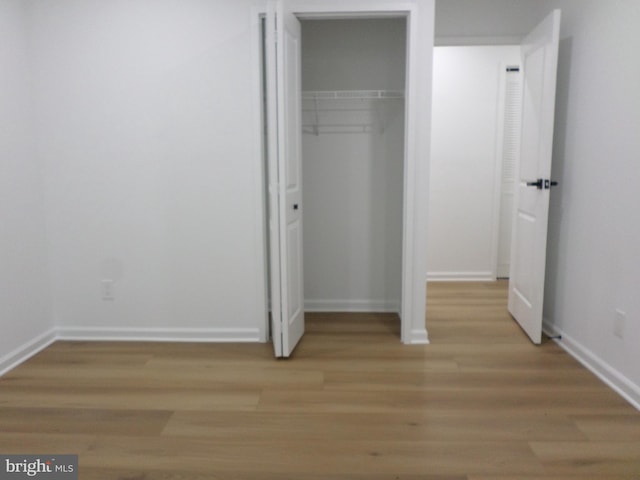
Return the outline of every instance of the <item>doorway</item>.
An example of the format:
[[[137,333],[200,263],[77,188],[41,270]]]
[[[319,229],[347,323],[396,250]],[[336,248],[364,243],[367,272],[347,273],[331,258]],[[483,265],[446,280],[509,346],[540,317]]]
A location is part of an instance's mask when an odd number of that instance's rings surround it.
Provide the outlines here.
[[[523,72],[519,160],[514,178],[515,200],[513,206],[512,234],[508,296],[508,311],[536,345],[541,343],[547,225],[550,188],[557,184],[549,178],[552,160],[551,156],[553,140],[554,106],[560,23],[561,14],[559,10],[554,10],[525,37],[520,44],[521,61]],[[494,224],[497,224],[497,216],[494,209]],[[475,196],[471,194],[468,199],[474,202]],[[486,216],[480,226],[488,223]],[[497,273],[490,272],[492,277],[498,277]],[[512,70],[521,70],[519,65]],[[492,266],[496,265],[494,258]]]
[[[434,49],[433,119],[429,217],[429,281],[492,281],[509,276],[511,228],[515,182],[515,170],[519,157],[519,132],[522,109],[521,96],[520,45],[505,46],[439,46]]]
[[[404,95],[406,60],[406,17],[397,18],[310,20],[302,20],[302,171],[304,224],[303,231],[305,312],[387,312],[399,314],[401,297],[404,148]]]
[[[297,11],[287,2],[276,2],[276,22],[266,21],[266,31],[274,24],[278,26],[277,13],[291,25],[291,17],[298,17],[298,21],[321,17],[328,20],[380,17],[405,17],[406,26],[406,48],[407,54],[403,124],[408,126],[403,135],[402,173],[401,254],[399,310],[401,319],[401,342],[406,343],[427,343],[427,338],[424,320],[426,286],[424,282],[424,271],[419,265],[426,265],[426,214],[427,171],[417,159],[428,159],[428,136],[421,135],[420,124],[423,128],[430,124],[430,96],[425,94],[430,90],[431,72],[433,2],[410,3],[404,6],[407,10],[400,12],[387,3],[376,9],[376,2],[365,8],[359,2],[326,2],[326,11]],[[288,274],[288,266],[281,262],[286,261],[287,252],[281,248],[278,253],[283,253],[274,269],[274,254],[266,256],[271,259],[271,281],[269,287],[272,312],[277,312],[276,318],[272,318],[275,332],[274,343],[279,335],[275,330],[288,327],[287,322],[283,320],[289,312],[282,312],[290,305],[277,290],[299,293],[303,289],[301,284],[294,287],[281,281],[281,273]],[[276,78],[272,83],[284,90],[268,97],[276,100],[275,108],[268,108],[265,116],[267,127],[284,128],[293,125],[292,120],[300,111],[291,109],[274,123],[272,115],[274,109],[280,115],[287,108],[280,108],[277,104],[290,99],[286,92],[288,77],[292,83],[296,72],[288,71],[279,83]],[[280,183],[270,181],[268,191],[269,205],[273,206],[277,200],[281,207],[266,209],[270,211],[280,210],[281,216],[288,214],[282,209],[285,199],[281,179]],[[271,152],[274,142],[269,141],[265,172],[269,174],[278,168],[283,180],[288,171],[282,168],[287,163],[286,159],[274,162]],[[278,154],[286,153],[286,142],[291,142],[291,136],[280,132],[280,149],[276,149]],[[279,52],[278,58],[285,62],[296,57],[289,52]],[[281,49],[283,45],[295,46],[298,40],[292,38],[277,42]],[[302,212],[305,207],[293,202],[291,207]],[[280,34],[270,35],[267,31],[266,42]],[[268,303],[265,281],[265,309]],[[274,225],[269,217],[263,224]],[[290,352],[279,355],[276,348],[276,356],[288,356]],[[288,241],[281,234],[279,242]],[[417,11],[424,11],[423,15],[417,15]],[[271,253],[275,250],[271,241]],[[301,129],[293,134],[301,134]]]
[[[496,335],[504,333],[498,324],[508,321],[507,304],[507,282],[497,280],[509,276],[510,241],[515,173],[514,169],[518,159],[520,104],[521,93],[520,46],[439,46],[434,49],[433,123],[429,220],[429,254],[427,315],[432,340],[436,343],[444,337],[465,339],[481,324],[490,325]],[[490,319],[475,314],[481,309],[495,316]]]

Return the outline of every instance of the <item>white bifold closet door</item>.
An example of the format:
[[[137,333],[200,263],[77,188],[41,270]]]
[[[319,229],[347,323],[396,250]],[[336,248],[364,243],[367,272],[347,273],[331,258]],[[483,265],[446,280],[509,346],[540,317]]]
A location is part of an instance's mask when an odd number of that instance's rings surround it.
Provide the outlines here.
[[[275,357],[289,357],[304,333],[304,311],[302,241],[302,210],[301,141],[301,87],[300,72],[301,44],[300,23],[283,1],[269,1],[266,23],[266,77],[268,128],[269,212],[272,332]]]

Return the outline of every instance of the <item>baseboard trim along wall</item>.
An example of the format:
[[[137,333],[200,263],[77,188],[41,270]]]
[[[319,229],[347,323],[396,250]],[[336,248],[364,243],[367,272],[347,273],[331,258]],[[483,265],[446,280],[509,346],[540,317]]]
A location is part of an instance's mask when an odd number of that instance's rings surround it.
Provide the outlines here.
[[[57,337],[55,329],[51,329],[28,342],[6,355],[0,358],[0,376],[5,374],[41,351],[57,340]]]
[[[241,342],[246,343],[261,343],[260,331],[256,328],[238,329],[174,329],[168,328],[164,329],[152,328],[146,329],[134,328],[68,327],[61,327],[52,329],[30,341],[0,359],[0,376],[5,374],[57,341],[138,341],[161,342],[188,342],[221,343]]]
[[[400,302],[381,300],[371,300],[367,299],[361,300],[347,300],[323,299],[319,300],[305,299],[304,304],[305,311],[310,312],[383,312],[398,313],[400,310]]]
[[[490,271],[483,271],[479,272],[427,272],[427,281],[495,281],[496,277],[495,273]]]
[[[412,345],[429,344],[430,342],[428,338],[428,334],[426,329],[413,329],[411,332],[411,340],[409,343]]]
[[[556,343],[610,387],[637,409],[640,410],[640,387],[634,383],[604,361],[590,350],[545,319],[543,326],[544,333],[551,337],[561,337],[555,339]]]
[[[243,342],[261,342],[259,328],[195,328],[191,329],[185,328],[116,328],[94,327],[59,327],[57,331],[57,340],[80,341],[144,341],[167,342],[197,342],[220,343]]]

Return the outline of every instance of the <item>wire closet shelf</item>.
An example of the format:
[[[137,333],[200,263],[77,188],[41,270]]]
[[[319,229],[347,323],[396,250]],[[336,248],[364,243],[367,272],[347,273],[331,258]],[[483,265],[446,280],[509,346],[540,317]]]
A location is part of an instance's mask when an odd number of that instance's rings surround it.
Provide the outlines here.
[[[372,133],[379,130],[381,134],[386,126],[391,104],[399,104],[393,100],[404,100],[404,92],[395,90],[334,90],[332,91],[302,91],[302,95],[303,133],[317,135],[324,133]]]
[[[387,99],[399,99],[404,98],[404,92],[392,90],[340,90],[336,91],[302,91],[302,100],[338,100],[343,99],[347,100],[358,99],[364,100]]]

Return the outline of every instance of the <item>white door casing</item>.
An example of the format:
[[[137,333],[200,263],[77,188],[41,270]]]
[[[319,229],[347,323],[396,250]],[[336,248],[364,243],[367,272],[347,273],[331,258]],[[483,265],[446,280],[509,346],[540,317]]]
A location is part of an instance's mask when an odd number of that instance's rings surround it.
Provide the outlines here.
[[[269,1],[266,22],[266,69],[268,125],[269,187],[269,218],[271,282],[271,316],[274,351],[276,357],[289,357],[304,333],[302,242],[301,125],[300,121],[301,69],[300,23],[283,1]]]
[[[535,344],[541,343],[548,216],[550,190],[557,67],[561,10],[555,10],[522,41],[523,79],[521,151],[517,179],[516,196],[513,229],[508,307],[509,311]]]

